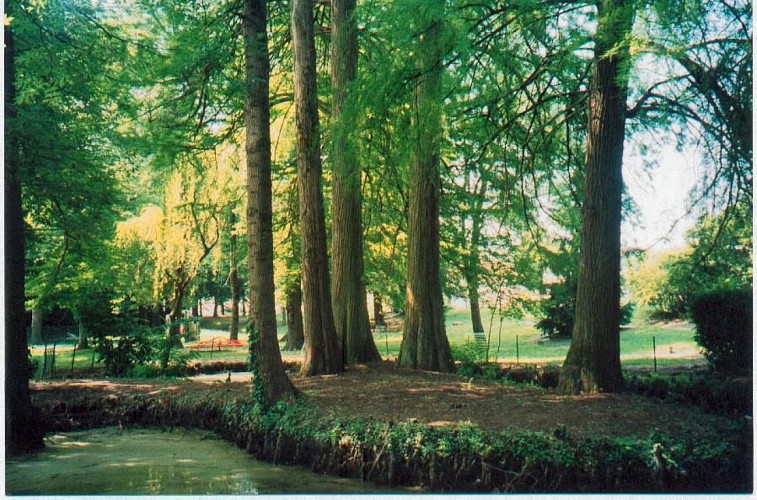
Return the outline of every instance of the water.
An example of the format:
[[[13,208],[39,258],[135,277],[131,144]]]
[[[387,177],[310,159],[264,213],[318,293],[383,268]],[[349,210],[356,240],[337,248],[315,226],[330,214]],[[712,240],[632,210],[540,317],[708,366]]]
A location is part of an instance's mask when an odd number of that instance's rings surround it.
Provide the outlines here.
[[[6,493],[35,495],[70,494],[175,494],[197,495],[208,494],[274,494],[325,493],[344,494],[389,491],[389,489],[360,481],[314,474],[301,467],[273,465],[259,461],[243,450],[209,432],[190,430],[163,431],[154,429],[133,429],[104,428],[92,430],[61,433],[46,438],[46,449],[40,453],[6,461]]]

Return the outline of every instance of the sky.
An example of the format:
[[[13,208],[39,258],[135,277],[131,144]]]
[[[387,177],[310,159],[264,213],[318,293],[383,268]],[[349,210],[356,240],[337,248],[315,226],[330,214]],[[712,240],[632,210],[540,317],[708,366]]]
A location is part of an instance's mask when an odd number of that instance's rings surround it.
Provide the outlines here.
[[[643,159],[634,152],[626,153],[624,160],[624,179],[628,194],[632,197],[638,208],[638,221],[624,220],[622,227],[622,247],[648,249],[655,251],[681,248],[686,245],[686,233],[696,222],[694,217],[687,215],[688,196],[698,177],[700,159],[696,152],[690,151],[678,152],[673,145],[661,147],[658,154],[646,156],[645,160],[655,160],[653,168],[645,167]]]

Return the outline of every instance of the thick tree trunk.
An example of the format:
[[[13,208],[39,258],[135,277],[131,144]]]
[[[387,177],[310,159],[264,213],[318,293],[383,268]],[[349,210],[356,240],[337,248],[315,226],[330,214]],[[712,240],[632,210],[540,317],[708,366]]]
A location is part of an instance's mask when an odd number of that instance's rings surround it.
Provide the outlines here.
[[[213,311],[212,316],[213,318],[217,318],[218,317],[218,313],[219,305],[217,298],[213,297]]]
[[[300,374],[305,376],[321,374],[337,373],[343,371],[343,358],[336,333],[330,295],[330,286],[322,187],[315,57],[315,47],[313,35],[313,0],[292,0],[292,40],[294,60],[294,89],[296,118],[297,174],[302,253],[302,277],[304,312],[304,357]]]
[[[288,287],[286,291],[286,300],[287,340],[283,351],[296,351],[302,349],[304,344],[304,338],[302,308],[302,293],[300,279]]]
[[[88,341],[87,330],[83,322],[80,318],[77,322],[78,326],[78,340],[77,349],[88,349],[89,347]]]
[[[355,15],[356,0],[332,0],[331,27],[332,52],[331,67],[332,91],[332,115],[334,123],[332,152],[333,172],[332,214],[332,256],[333,274],[332,301],[336,332],[342,344],[344,362],[349,363],[377,361],[380,357],[371,333],[366,300],[366,290],[364,282],[363,235],[361,205],[361,172],[356,153],[356,146],[351,136],[353,126],[343,114],[348,91],[357,76],[358,42]]]
[[[246,103],[245,118],[248,188],[248,259],[250,270],[250,316],[254,331],[250,336],[251,368],[254,374],[254,392],[259,403],[270,405],[279,400],[293,397],[297,392],[285,372],[278,345],[274,287],[270,121],[269,83],[270,71],[268,52],[266,0],[244,0],[243,33],[245,45]]]
[[[14,54],[12,30],[6,26],[4,38],[5,44],[4,90],[5,104],[4,114],[5,122],[4,199],[4,249],[5,267],[4,276],[5,298],[4,304],[5,310],[4,338],[5,354],[5,450],[6,458],[22,452],[43,448],[43,431],[39,415],[32,405],[29,392],[29,380],[31,373],[31,366],[29,362],[25,321],[25,259],[24,224],[21,189],[19,174],[18,144],[11,131],[13,126],[12,121],[15,117]]]
[[[587,143],[585,182],[585,200],[581,210],[582,222],[575,324],[572,341],[561,374],[558,389],[561,393],[572,394],[619,390],[623,384],[620,360],[620,240],[623,146],[625,134],[625,112],[627,89],[627,67],[629,48],[626,39],[633,23],[632,2],[623,0],[601,0],[598,5],[598,22],[593,73],[589,99],[589,121]]]
[[[445,329],[439,258],[440,152],[441,130],[441,58],[440,35],[443,13],[437,13],[438,17],[430,22],[418,47],[421,76],[416,80],[412,108],[411,138],[414,145],[410,178],[408,241],[408,264],[405,308],[406,320],[398,361],[399,366],[426,370],[448,372],[455,369]]]
[[[31,313],[31,344],[36,345],[40,345],[46,342],[43,337],[43,311],[37,307],[33,307]]]
[[[237,269],[237,236],[233,233],[231,236],[231,244],[230,255],[231,261],[230,266],[231,268],[229,277],[231,296],[231,307],[230,340],[238,340],[239,326],[239,312],[240,290],[240,286]]]

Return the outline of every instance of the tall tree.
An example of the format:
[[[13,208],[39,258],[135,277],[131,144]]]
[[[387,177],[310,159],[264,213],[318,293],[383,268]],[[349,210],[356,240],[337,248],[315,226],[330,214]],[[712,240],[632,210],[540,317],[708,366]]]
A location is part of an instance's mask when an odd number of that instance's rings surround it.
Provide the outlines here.
[[[21,186],[19,177],[18,148],[17,140],[13,135],[13,120],[16,115],[15,106],[15,60],[13,31],[6,25],[4,36],[5,47],[4,86],[5,153],[4,166],[4,239],[5,267],[4,276],[5,298],[5,421],[6,457],[22,452],[42,448],[44,433],[38,416],[33,409],[29,392],[29,381],[31,370],[28,354],[25,320],[25,286],[24,221]]]
[[[439,6],[419,5],[415,25],[419,38],[417,47],[418,69],[419,74],[415,83],[412,105],[411,139],[413,144],[410,179],[408,235],[408,264],[405,309],[405,325],[398,360],[398,366],[443,372],[454,371],[454,364],[445,330],[441,280],[439,244],[440,240],[439,215],[441,190],[440,183],[440,156],[442,129],[441,103],[442,59],[444,52],[441,34],[445,10]]]
[[[316,76],[316,56],[314,38],[313,0],[292,0],[292,41],[294,61],[294,90],[296,117],[297,170],[302,252],[302,277],[304,312],[304,356],[301,372],[305,376],[342,372],[344,364],[335,328],[330,293],[329,269],[327,251],[320,151],[318,104]]]
[[[622,169],[629,57],[629,37],[634,17],[634,0],[599,0],[597,4],[598,19],[595,37],[594,64],[589,97],[589,119],[586,151],[585,196],[581,214],[581,233],[576,311],[573,337],[561,374],[558,389],[563,393],[571,394],[618,390],[624,385],[620,362],[620,232],[623,185]]]
[[[333,0],[331,4],[331,48],[332,116],[335,126],[333,132],[331,156],[333,166],[332,221],[332,257],[333,273],[332,300],[336,332],[341,341],[344,359],[346,363],[377,361],[380,357],[371,333],[367,307],[364,273],[361,180],[361,171],[352,134],[354,118],[344,109],[357,75],[358,51],[357,23],[355,17],[356,0]]]
[[[252,329],[250,343],[255,392],[262,403],[267,404],[295,395],[295,389],[284,370],[278,345],[274,288],[271,159],[269,83],[270,73],[267,31],[267,9],[265,0],[244,0],[243,31],[245,50],[246,111],[245,116],[248,181],[248,253],[250,272],[250,286]]]

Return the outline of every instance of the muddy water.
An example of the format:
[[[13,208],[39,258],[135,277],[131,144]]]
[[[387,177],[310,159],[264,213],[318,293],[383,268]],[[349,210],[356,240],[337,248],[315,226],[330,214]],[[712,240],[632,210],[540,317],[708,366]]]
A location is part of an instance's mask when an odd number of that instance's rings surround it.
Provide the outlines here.
[[[48,436],[45,450],[35,455],[6,461],[6,493],[40,495],[63,494],[183,494],[187,495],[218,494],[375,493],[388,490],[369,483],[314,474],[302,468],[290,466],[277,466],[255,460],[253,456],[211,433],[202,431],[174,430],[170,432],[152,429],[129,429],[106,428],[93,430],[62,433]]]

